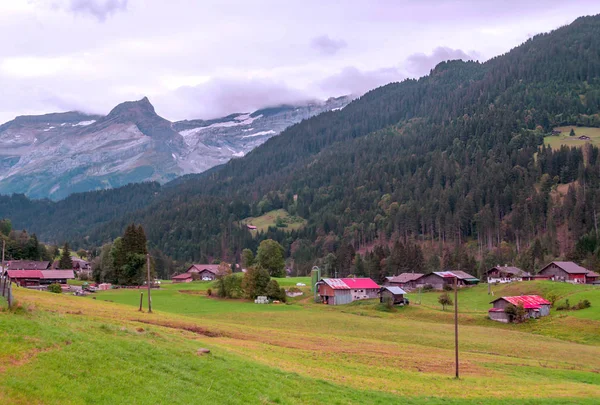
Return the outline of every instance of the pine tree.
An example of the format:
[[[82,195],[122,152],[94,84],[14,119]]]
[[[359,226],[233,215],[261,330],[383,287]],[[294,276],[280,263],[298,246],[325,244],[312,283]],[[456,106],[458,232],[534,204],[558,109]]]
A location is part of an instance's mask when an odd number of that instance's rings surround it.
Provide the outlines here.
[[[71,258],[71,254],[68,243],[65,242],[62,251],[59,261],[58,266],[59,269],[72,269],[73,267],[73,263]]]

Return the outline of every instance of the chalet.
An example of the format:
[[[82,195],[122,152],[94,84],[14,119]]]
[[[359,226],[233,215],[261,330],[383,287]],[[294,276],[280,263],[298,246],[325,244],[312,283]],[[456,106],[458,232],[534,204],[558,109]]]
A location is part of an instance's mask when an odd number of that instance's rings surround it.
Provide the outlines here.
[[[590,137],[585,135],[582,135],[577,138],[580,140],[586,140],[586,141],[591,139]]]
[[[395,286],[382,286],[379,292],[380,299],[380,303],[382,303],[389,299],[393,300],[393,305],[404,305],[406,302],[403,296],[407,293],[399,287]]]
[[[251,225],[247,224],[249,225],[245,225],[247,226],[247,229],[252,230],[257,230],[257,226]]]
[[[480,280],[466,272],[453,270],[454,271],[435,272],[422,276],[416,280],[416,287],[423,287],[429,285],[438,290],[441,290],[448,286],[452,287],[454,284],[454,280],[457,279],[457,285],[461,287],[478,284]]]
[[[67,284],[68,279],[74,279],[75,276],[72,270],[6,270],[5,273],[13,282],[20,286],[26,287],[43,286],[56,283],[61,284]]]
[[[185,283],[193,281],[193,277],[191,273],[184,273],[172,277],[172,282],[175,283]]]
[[[399,275],[392,277],[386,277],[386,281],[384,283],[385,286],[394,286],[399,287],[403,289],[407,289],[411,290],[416,288],[419,279],[425,275],[422,273],[403,273]]]
[[[497,266],[490,269],[486,272],[487,280],[488,283],[505,283],[517,281],[523,281],[525,276],[530,278],[531,274],[520,269],[516,267],[508,266]]]
[[[549,315],[551,303],[540,296],[534,295],[524,295],[522,296],[516,296],[500,297],[490,303],[494,305],[488,312],[490,319],[500,322],[509,323],[511,320],[509,316],[505,311],[506,307],[511,304],[515,306],[522,304],[526,312],[525,318],[537,318]]]
[[[13,260],[6,263],[6,270],[46,270],[50,268],[50,261],[41,261],[19,260]]]
[[[218,272],[219,264],[194,264],[188,268],[187,273],[195,273],[199,275],[199,279],[207,281],[215,279]]]
[[[547,276],[549,280],[556,281],[561,281],[573,283],[586,283],[586,275],[591,272],[585,268],[580,266],[573,262],[568,262],[556,261],[550,263],[540,270],[538,275]]]
[[[368,278],[349,278],[339,279],[325,278],[316,283],[317,287],[317,293],[321,302],[330,305],[338,305],[347,304],[353,301],[363,299],[376,298],[379,291],[379,286],[372,280]]]

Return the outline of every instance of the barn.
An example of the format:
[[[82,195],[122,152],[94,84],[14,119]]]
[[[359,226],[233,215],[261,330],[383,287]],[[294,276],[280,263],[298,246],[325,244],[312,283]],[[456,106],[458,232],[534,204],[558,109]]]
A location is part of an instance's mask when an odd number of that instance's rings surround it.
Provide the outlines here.
[[[382,286],[379,292],[380,299],[380,303],[384,303],[387,299],[391,299],[394,305],[404,305],[406,302],[403,296],[407,293],[399,287],[395,286]]]
[[[383,284],[386,286],[394,286],[409,290],[415,289],[417,285],[419,279],[425,275],[422,273],[403,273],[399,275],[392,277],[386,277],[386,282]]]
[[[351,290],[352,297],[352,301],[363,299],[368,299],[377,298],[380,288],[381,287],[370,278],[344,278],[340,280],[342,280]]]
[[[490,269],[486,272],[487,278],[487,283],[505,283],[517,281],[522,281],[526,278],[531,276],[531,274],[519,268],[505,265],[506,266],[497,266]]]
[[[173,284],[174,283],[187,283],[193,281],[193,277],[192,274],[188,273],[183,273],[172,277]]]
[[[573,262],[561,261],[555,261],[550,263],[540,270],[539,275],[548,277],[551,281],[561,281],[573,283],[579,283],[586,284],[586,275],[591,272],[587,269]]]
[[[478,283],[479,279],[465,272],[453,270],[454,271],[434,272],[421,277],[417,281],[417,287],[424,287],[428,285],[433,286],[433,289],[441,290],[448,286],[453,287],[455,278],[459,287],[462,287],[470,285],[474,285]]]
[[[521,296],[514,296],[500,297],[490,303],[494,306],[487,312],[491,320],[507,323],[511,321],[508,314],[506,314],[505,309],[507,306],[511,304],[515,306],[522,304],[526,312],[526,318],[537,318],[549,315],[551,303],[538,295],[525,295]]]
[[[343,305],[352,302],[352,295],[351,288],[344,283],[342,279],[335,279],[328,278],[322,279],[317,283],[317,292],[320,298],[320,302],[329,305]]]
[[[56,283],[61,284],[67,284],[67,280],[75,278],[73,270],[6,270],[6,273],[10,279],[18,285],[24,287],[32,287],[43,286]]]

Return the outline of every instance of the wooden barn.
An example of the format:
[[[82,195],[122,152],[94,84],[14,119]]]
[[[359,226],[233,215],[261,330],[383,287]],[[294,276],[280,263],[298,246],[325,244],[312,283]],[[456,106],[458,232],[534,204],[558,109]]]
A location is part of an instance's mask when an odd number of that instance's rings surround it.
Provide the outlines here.
[[[193,281],[193,277],[192,274],[188,273],[183,273],[172,277],[172,282],[175,283],[187,283]]]
[[[501,297],[491,302],[493,306],[488,312],[490,319],[500,322],[509,323],[511,320],[509,316],[505,311],[506,307],[511,304],[515,306],[522,304],[526,312],[525,318],[537,318],[549,315],[551,303],[538,295],[525,295],[521,296],[513,296]]]
[[[505,283],[517,281],[522,281],[527,278],[531,276],[531,274],[519,268],[505,265],[506,266],[497,266],[489,269],[486,273],[488,283]]]
[[[347,304],[352,302],[352,295],[351,288],[342,281],[342,279],[335,279],[328,278],[322,279],[317,283],[317,293],[322,303],[329,305],[340,305]]]
[[[587,269],[573,262],[559,261],[554,261],[545,266],[538,274],[539,275],[548,277],[549,280],[586,284],[586,275],[591,272]]]
[[[68,280],[76,278],[72,270],[6,270],[6,275],[14,282],[18,285],[24,287],[28,287],[43,286],[56,283],[66,285]]]
[[[417,287],[424,287],[428,285],[432,286],[434,289],[441,290],[447,286],[454,287],[454,280],[457,279],[457,283],[459,287],[462,287],[470,285],[475,285],[479,283],[479,279],[465,272],[452,270],[454,271],[434,272],[421,277],[417,281]]]
[[[404,297],[406,293],[404,290],[399,287],[395,286],[382,286],[379,292],[380,303],[384,303],[388,299],[393,300],[393,305],[403,305],[406,303]]]
[[[399,275],[392,277],[386,277],[386,281],[384,283],[385,286],[394,286],[399,287],[406,290],[412,290],[416,288],[420,278],[425,275],[422,273],[403,273]]]

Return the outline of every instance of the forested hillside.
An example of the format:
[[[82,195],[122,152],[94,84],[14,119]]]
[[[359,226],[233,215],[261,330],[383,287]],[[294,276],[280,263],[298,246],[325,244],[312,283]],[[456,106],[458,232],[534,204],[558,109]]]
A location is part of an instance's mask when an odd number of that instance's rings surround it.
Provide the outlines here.
[[[455,61],[440,63],[426,78],[395,83],[373,90],[340,111],[327,112],[297,124],[240,159],[236,159],[204,176],[194,176],[163,187],[154,198],[145,198],[143,186],[137,197],[120,205],[119,213],[94,216],[84,204],[74,211],[72,202],[14,202],[21,197],[0,197],[0,216],[10,217],[16,227],[22,226],[44,238],[76,239],[79,244],[96,245],[119,235],[130,221],[143,224],[150,242],[177,260],[231,259],[247,247],[255,250],[260,240],[269,237],[280,241],[298,269],[305,272],[319,257],[328,269],[336,269],[340,275],[352,271],[378,277],[401,270],[409,258],[415,269],[457,266],[476,271],[475,258],[485,263],[516,260],[522,267],[533,270],[544,257],[573,257],[593,267],[598,261],[598,238],[584,235],[597,231],[597,213],[600,209],[600,161],[597,147],[552,149],[541,146],[554,127],[567,125],[600,126],[600,16],[580,18],[570,25],[535,37],[506,54],[484,63]],[[237,221],[281,207],[309,221],[306,227],[295,232],[276,228],[255,237]],[[53,213],[52,229],[42,228],[36,221],[43,203],[52,205]],[[67,218],[90,219],[86,224],[67,222]],[[370,249],[364,261],[354,253]],[[84,225],[88,239],[81,238]]]

